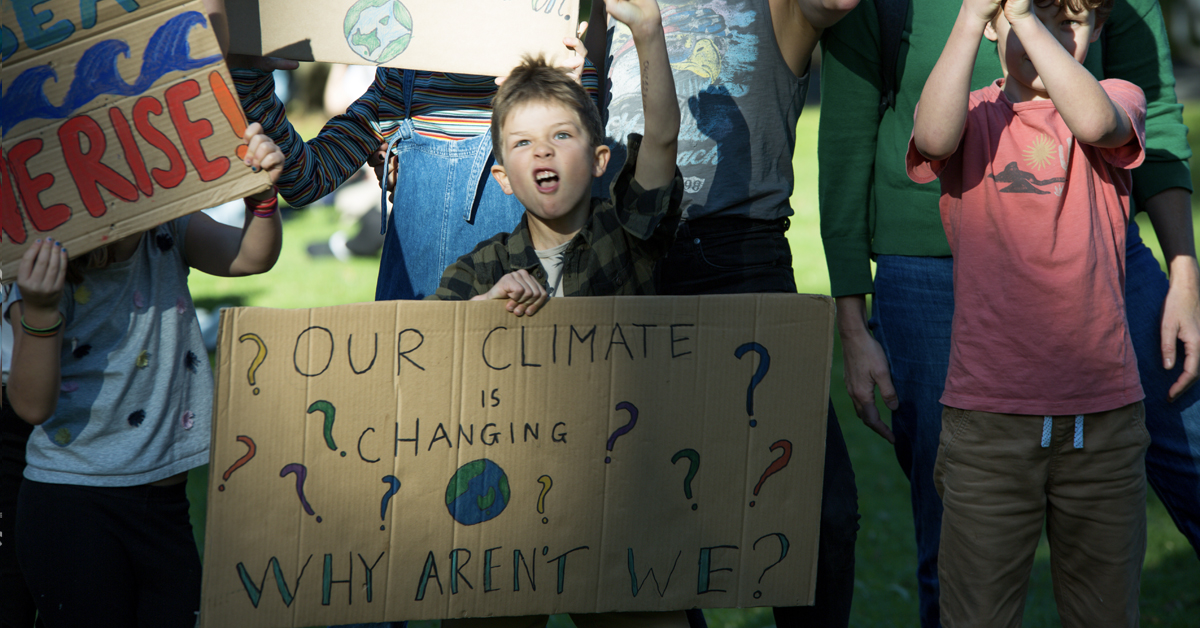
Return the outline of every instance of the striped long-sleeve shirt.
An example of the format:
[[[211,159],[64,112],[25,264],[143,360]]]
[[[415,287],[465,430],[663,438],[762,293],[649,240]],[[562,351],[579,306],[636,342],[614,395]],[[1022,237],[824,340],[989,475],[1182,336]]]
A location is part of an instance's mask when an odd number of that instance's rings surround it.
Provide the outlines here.
[[[277,184],[284,198],[294,206],[307,205],[332,192],[363,165],[384,139],[388,139],[406,117],[402,80],[403,69],[378,68],[374,83],[345,113],[330,120],[316,138],[304,141],[287,120],[284,105],[274,96],[274,82],[270,73],[248,69],[236,69],[232,71],[239,98],[249,120],[259,122],[285,155],[285,169]],[[497,90],[493,77],[420,71],[415,76],[412,100],[412,117],[415,131],[424,136],[452,140],[474,137],[487,131],[491,117],[491,101]],[[582,80],[585,88],[594,100],[598,93],[598,76],[593,66],[586,64]]]

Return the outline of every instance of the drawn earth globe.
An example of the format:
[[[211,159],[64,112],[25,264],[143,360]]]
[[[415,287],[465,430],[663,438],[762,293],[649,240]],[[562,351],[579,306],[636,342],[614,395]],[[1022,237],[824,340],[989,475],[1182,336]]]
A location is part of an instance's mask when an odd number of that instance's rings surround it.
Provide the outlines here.
[[[412,35],[412,18],[405,6],[397,0],[359,0],[348,11],[344,20],[344,32],[347,44],[357,55],[375,64],[386,63],[404,51],[410,43]]]
[[[496,517],[506,508],[510,498],[510,491],[507,476],[501,467],[486,458],[463,464],[450,480],[446,492],[446,504],[450,514],[456,521],[464,525],[473,525],[487,521]]]

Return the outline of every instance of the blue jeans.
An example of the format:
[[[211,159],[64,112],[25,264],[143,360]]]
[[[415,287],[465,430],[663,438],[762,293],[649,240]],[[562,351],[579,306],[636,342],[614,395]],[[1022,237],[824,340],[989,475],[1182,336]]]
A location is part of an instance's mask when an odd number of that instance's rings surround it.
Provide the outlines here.
[[[895,451],[902,470],[909,480],[918,558],[918,588],[922,628],[935,628],[939,625],[937,557],[940,540],[942,504],[934,486],[933,477],[941,427],[942,406],[939,402],[947,373],[954,302],[951,258],[881,256],[876,259],[875,293],[872,303],[871,330],[887,355],[893,384],[896,388],[899,406],[892,414],[892,429],[896,439]]]
[[[506,195],[490,174],[492,141],[490,131],[473,138],[454,141],[425,137],[414,132],[411,119],[405,119],[396,131],[394,153],[398,155],[396,191],[390,214],[383,217],[386,229],[375,300],[420,299],[435,292],[444,270],[461,256],[471,252],[477,244],[500,232],[511,232],[519,223],[525,209],[515,196]]]
[[[871,329],[886,353],[900,405],[891,415],[898,462],[909,480],[918,553],[918,577],[921,621],[923,628],[939,627],[937,556],[940,541],[942,505],[932,483],[943,409],[940,402],[948,365],[953,307],[953,266],[951,258],[930,258],[880,255],[877,260]],[[1141,241],[1137,225],[1131,221],[1127,237],[1126,266],[1126,297],[1127,317],[1146,397],[1146,426],[1153,440],[1146,456],[1147,477],[1181,531],[1200,555],[1200,403],[1200,386],[1194,387],[1173,403],[1167,403],[1167,392],[1181,371],[1183,348],[1178,346],[1179,364],[1171,372],[1161,368],[1160,323],[1168,283],[1152,253]]]
[[[796,292],[789,245],[786,239],[787,220],[761,221],[733,218],[705,218],[681,223],[677,233],[676,242],[656,269],[657,293],[667,295],[720,294],[765,292]],[[796,626],[845,628],[848,624],[854,586],[854,555],[858,521],[856,485],[847,448],[831,402],[828,414],[815,602],[813,607],[774,608],[776,624],[781,628]]]
[[[1177,365],[1170,371],[1163,369],[1160,345],[1160,328],[1168,282],[1152,252],[1142,243],[1136,223],[1131,223],[1127,241],[1126,264],[1126,312],[1145,396],[1146,422],[1152,441],[1146,456],[1147,478],[1175,523],[1200,557],[1200,402],[1200,386],[1194,386],[1173,402],[1168,402],[1168,390],[1181,374],[1185,354],[1182,343],[1177,344]]]

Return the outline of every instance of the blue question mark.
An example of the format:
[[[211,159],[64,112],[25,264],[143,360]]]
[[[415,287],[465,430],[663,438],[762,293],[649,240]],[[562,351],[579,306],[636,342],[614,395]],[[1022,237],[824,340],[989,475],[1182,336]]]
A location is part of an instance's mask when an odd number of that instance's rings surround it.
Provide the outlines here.
[[[389,475],[382,478],[382,483],[389,484],[390,488],[385,493],[382,499],[381,506],[381,520],[386,520],[386,509],[391,498],[397,493],[401,486],[401,482],[395,476]],[[384,530],[385,526],[381,525],[379,530]]]
[[[765,378],[770,366],[770,358],[768,350],[759,343],[752,342],[741,345],[734,352],[735,357],[741,359],[748,351],[754,351],[759,354],[760,360],[756,371],[752,378],[748,387],[746,403],[747,414],[753,418],[754,412],[754,391],[758,384]],[[757,420],[751,419],[749,423],[751,427],[757,426]]]

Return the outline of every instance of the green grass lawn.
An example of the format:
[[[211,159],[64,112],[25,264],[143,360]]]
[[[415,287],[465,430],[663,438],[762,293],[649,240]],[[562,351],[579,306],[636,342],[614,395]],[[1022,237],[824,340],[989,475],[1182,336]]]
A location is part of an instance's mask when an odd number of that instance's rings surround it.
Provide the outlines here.
[[[841,346],[835,346],[832,395],[856,472],[861,519],[856,554],[856,579],[851,625],[864,628],[917,625],[917,606],[915,548],[907,484],[889,444],[857,420],[842,383]],[[338,227],[336,214],[329,207],[296,212],[285,224],[284,250],[275,269],[266,275],[233,280],[192,273],[190,287],[198,307],[211,308],[222,304],[289,308],[333,305],[373,299],[378,260],[358,259],[345,264],[329,259],[313,260],[304,253],[308,243],[326,238]],[[1200,561],[1153,494],[1148,507],[1149,540],[1142,585],[1142,620],[1145,626],[1196,626],[1200,615]],[[828,293],[829,283],[819,232],[816,149],[818,110],[807,109],[797,130],[796,192],[791,201],[796,212],[789,232],[797,283],[802,292]],[[1049,627],[1059,625],[1050,582],[1048,549],[1043,539],[1037,555],[1025,615],[1024,627]],[[714,628],[770,626],[774,624],[768,609],[705,611]],[[207,467],[193,471],[189,485],[198,542],[202,549]],[[1190,109],[1186,115],[1192,128],[1200,128],[1200,109]],[[1143,236],[1157,253],[1157,243],[1147,221],[1143,224]],[[567,618],[554,617],[552,626],[571,626]],[[432,626],[437,622],[413,622],[413,628]],[[306,134],[316,130],[312,124],[303,129]]]

